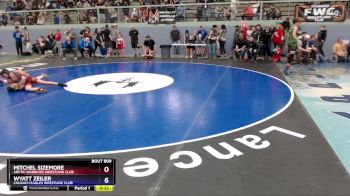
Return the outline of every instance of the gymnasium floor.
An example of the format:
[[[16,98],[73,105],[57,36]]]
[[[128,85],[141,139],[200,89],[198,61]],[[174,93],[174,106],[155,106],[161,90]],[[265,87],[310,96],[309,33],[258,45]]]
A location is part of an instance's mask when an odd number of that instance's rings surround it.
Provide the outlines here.
[[[98,193],[102,195],[291,195],[350,195],[350,180],[349,175],[338,157],[344,160],[325,133],[321,131],[315,123],[318,118],[311,114],[309,106],[297,89],[297,97],[287,83],[278,66],[268,63],[259,64],[235,62],[228,60],[165,60],[143,61],[136,59],[94,59],[90,61],[80,60],[76,62],[72,60],[63,61],[51,58],[26,63],[26,70],[31,70],[32,75],[49,74],[49,79],[68,83],[68,88],[48,87],[48,93],[42,94],[20,92],[8,94],[3,86],[1,90],[0,148],[2,165],[9,156],[48,156],[109,157],[116,158],[116,184],[114,193]],[[134,177],[127,169],[131,160],[153,160],[154,171],[144,176]],[[96,195],[96,192],[54,192],[49,195]],[[6,182],[6,168],[0,167],[1,184]],[[47,192],[17,192],[21,195],[47,195]],[[294,89],[293,76],[286,77]],[[346,122],[338,121],[338,125],[347,126]],[[8,66],[17,66],[22,63],[17,62]],[[335,110],[346,116],[346,111]]]

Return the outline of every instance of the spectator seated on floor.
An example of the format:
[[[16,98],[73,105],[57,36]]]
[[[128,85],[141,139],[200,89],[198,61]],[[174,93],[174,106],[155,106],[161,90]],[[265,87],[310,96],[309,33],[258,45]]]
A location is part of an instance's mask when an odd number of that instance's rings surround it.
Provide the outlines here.
[[[144,48],[145,46],[144,55],[144,59],[150,59],[154,58],[155,54],[155,43],[153,39],[148,35],[147,35],[144,42]]]
[[[347,51],[343,42],[343,38],[341,37],[339,37],[336,42],[333,46],[332,50],[333,58],[335,62],[344,62],[346,59],[347,55]]]
[[[245,40],[243,38],[243,34],[241,33],[240,32],[238,40],[236,38],[235,45],[234,53],[237,60],[242,60],[245,56],[246,58],[246,49],[247,49]]]
[[[33,52],[33,45],[29,42],[28,42],[25,44],[24,51],[22,52],[22,56],[30,56]]]
[[[38,49],[40,53],[40,54],[45,55],[49,54],[52,49],[50,44],[48,40],[47,39],[46,40],[44,36],[40,36],[38,39]]]
[[[85,55],[83,54],[88,54],[90,59],[91,58],[92,58],[93,49],[92,44],[89,37],[84,37],[86,38],[82,38],[79,43],[79,50],[81,53],[82,58],[85,58]]]
[[[247,51],[246,49],[248,59],[251,61],[256,61],[257,57],[257,44],[253,37],[253,35],[252,37],[251,35],[247,37],[247,41],[246,43]]]

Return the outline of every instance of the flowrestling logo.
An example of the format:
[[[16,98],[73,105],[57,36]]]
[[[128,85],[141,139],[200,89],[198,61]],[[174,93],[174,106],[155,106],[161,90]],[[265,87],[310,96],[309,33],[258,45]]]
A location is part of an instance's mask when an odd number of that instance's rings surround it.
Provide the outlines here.
[[[127,94],[145,92],[163,88],[169,86],[174,82],[173,78],[165,75],[149,73],[112,73],[108,74],[103,74],[95,75],[79,78],[72,80],[67,83],[68,87],[64,88],[71,92],[83,94],[104,95]]]

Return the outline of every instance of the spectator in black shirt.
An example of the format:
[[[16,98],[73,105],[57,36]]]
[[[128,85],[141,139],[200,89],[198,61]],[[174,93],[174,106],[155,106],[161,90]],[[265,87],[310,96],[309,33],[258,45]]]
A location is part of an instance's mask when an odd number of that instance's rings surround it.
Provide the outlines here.
[[[172,44],[180,44],[180,40],[181,38],[180,31],[175,27],[177,26],[173,25],[173,29],[170,33],[171,41],[172,39]],[[179,46],[173,46],[174,50],[173,53],[174,51],[174,55],[178,55],[179,53]]]
[[[288,32],[290,28],[290,23],[289,19],[290,21],[289,17],[286,17],[284,21],[283,19],[282,25],[284,30]],[[285,35],[287,34],[286,32]]]
[[[155,52],[155,43],[153,39],[148,35],[147,35],[144,42],[144,48],[145,46],[144,55],[144,59],[150,59],[154,58]]]
[[[246,52],[247,50],[247,55],[249,60],[251,61],[255,61],[257,57],[257,44],[253,37],[252,36],[248,36],[247,39],[246,45],[247,49]]]
[[[38,44],[39,50],[42,55],[44,55],[47,53],[45,52],[51,49],[50,44],[48,40],[46,40],[44,36],[40,36],[38,39]]]
[[[107,48],[107,53],[106,57],[110,56],[112,52],[112,39],[111,32],[108,26],[109,25],[105,25],[104,31],[103,29],[101,32],[101,37],[104,43],[105,43],[105,47]]]
[[[93,36],[94,46],[93,54],[95,58],[96,56],[96,51],[98,47],[101,48],[102,44],[101,46],[102,42],[101,35],[101,30],[100,28],[96,28]]]
[[[124,19],[126,23],[129,21],[129,13],[130,11],[128,7],[126,6],[130,6],[129,2],[127,1],[123,1],[123,6],[124,6],[126,7],[122,8],[123,16],[124,14]]]
[[[266,56],[271,57],[271,43],[272,31],[270,27],[269,26],[265,26],[265,28],[262,32],[261,40],[263,45],[263,54]]]
[[[129,32],[129,37],[130,35],[132,49],[134,50],[134,56],[137,57],[137,54],[139,46],[138,47],[139,41],[139,32],[134,28],[136,27],[132,26],[130,31]],[[139,54],[140,56],[140,53]]]
[[[320,30],[317,37],[318,37],[318,40],[319,44],[318,46],[319,54],[321,54],[324,58],[325,56],[323,49],[323,46],[326,40],[327,36],[327,31],[325,25],[321,25]]]
[[[235,28],[233,35],[233,42],[232,47],[231,51],[232,49],[232,54],[231,59],[232,59],[235,53],[236,45],[237,40],[238,42],[240,31],[240,27],[237,25],[234,26]]]
[[[235,47],[234,51],[236,59],[240,60],[245,56],[246,52],[246,43],[243,38],[243,34],[241,33],[240,33],[238,38],[235,43]]]
[[[50,48],[53,48],[55,45],[55,37],[52,31],[50,30],[48,35],[47,38],[49,42],[50,46]]]
[[[189,44],[195,44],[196,40],[196,36],[195,35],[196,31],[195,33],[191,33],[190,35],[189,30],[186,30],[185,33],[185,43],[190,45],[187,45],[186,48],[186,53],[185,58],[193,58],[193,57],[195,50],[195,46]]]

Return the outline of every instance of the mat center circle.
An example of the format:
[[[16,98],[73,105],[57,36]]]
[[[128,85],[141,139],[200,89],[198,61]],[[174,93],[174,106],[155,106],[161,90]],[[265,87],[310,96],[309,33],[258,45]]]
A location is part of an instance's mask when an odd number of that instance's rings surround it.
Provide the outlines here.
[[[75,79],[67,82],[68,87],[64,88],[71,92],[83,94],[104,95],[127,94],[145,92],[163,88],[171,85],[174,81],[174,79],[168,76],[159,74],[147,73],[111,73],[107,74],[101,74],[88,76]]]

